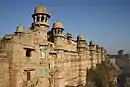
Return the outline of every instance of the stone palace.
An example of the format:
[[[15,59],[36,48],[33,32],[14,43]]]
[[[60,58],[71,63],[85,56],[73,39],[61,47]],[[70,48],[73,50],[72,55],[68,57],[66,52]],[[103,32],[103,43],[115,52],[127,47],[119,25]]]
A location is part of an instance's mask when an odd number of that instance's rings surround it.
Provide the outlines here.
[[[107,56],[107,53],[105,48],[100,46],[96,44],[91,40],[88,44],[82,34],[78,35],[76,40],[73,39],[73,35],[70,33],[64,34],[64,30],[63,24],[59,21],[54,22],[52,27],[50,28],[48,20],[51,18],[49,11],[45,6],[39,5],[34,9],[34,13],[32,15],[33,21],[31,27],[27,30],[25,31],[24,27],[21,25],[17,26],[16,31],[12,34],[6,34],[1,38],[0,39],[0,87],[57,87],[74,86],[81,85],[79,84],[85,85],[86,83],[86,77],[87,69],[94,68],[96,68],[96,65],[106,60]]]

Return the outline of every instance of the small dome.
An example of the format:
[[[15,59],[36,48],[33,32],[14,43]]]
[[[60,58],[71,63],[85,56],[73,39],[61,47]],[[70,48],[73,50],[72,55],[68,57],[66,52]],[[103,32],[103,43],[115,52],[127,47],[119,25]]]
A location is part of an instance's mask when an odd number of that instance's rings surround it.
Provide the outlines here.
[[[17,26],[16,31],[17,32],[21,33],[24,32],[24,27],[22,25],[18,25],[20,26]]]
[[[101,47],[101,51],[104,51],[104,47]]]
[[[93,40],[92,39],[89,43],[89,45],[95,45]]]
[[[107,50],[105,48],[104,52],[107,53]]]
[[[65,35],[67,36],[71,36],[73,35],[69,32]]]
[[[99,49],[100,48],[98,43],[96,46],[96,49]]]
[[[83,35],[81,34],[77,36],[77,39],[80,40],[85,40]]]
[[[61,22],[57,21],[53,23],[53,28],[62,28],[63,30],[63,26]]]
[[[35,8],[34,13],[48,13],[48,11],[46,7],[41,5],[40,5],[36,7]]]

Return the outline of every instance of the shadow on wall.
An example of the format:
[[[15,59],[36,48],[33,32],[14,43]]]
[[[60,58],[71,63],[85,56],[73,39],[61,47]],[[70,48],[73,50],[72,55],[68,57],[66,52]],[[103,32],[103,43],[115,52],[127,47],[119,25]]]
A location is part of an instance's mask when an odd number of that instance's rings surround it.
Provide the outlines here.
[[[126,76],[123,72],[123,74],[120,74],[117,78],[117,87],[125,87],[126,80]]]

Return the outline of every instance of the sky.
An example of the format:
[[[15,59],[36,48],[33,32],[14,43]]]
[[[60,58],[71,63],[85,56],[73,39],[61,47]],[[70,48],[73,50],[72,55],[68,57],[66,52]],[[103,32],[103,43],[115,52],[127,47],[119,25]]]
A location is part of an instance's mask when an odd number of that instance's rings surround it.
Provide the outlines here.
[[[50,29],[51,28],[54,22],[58,20],[58,21],[62,22],[62,23],[64,27],[64,34],[68,33],[66,32],[71,32],[75,40],[77,35],[82,34],[83,34],[88,44],[90,40],[93,40],[95,43],[105,47],[110,54],[115,54],[120,49],[124,49],[125,52],[130,52],[130,0],[0,0],[0,37],[1,37],[8,33],[13,33],[18,25],[23,25],[25,28],[25,30],[28,29],[33,21],[31,16],[34,12],[34,8],[39,5],[43,5],[47,7],[50,11],[51,15],[51,17],[49,21],[50,25]]]

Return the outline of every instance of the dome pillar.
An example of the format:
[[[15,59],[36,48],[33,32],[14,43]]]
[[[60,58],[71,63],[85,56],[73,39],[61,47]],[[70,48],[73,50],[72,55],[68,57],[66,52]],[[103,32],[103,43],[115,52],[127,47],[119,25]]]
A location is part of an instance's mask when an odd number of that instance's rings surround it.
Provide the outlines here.
[[[48,19],[46,15],[42,16],[44,17],[43,22],[48,22]]]
[[[39,22],[43,22],[41,20],[42,16],[43,15],[38,15],[39,18]]]
[[[37,22],[37,16],[34,16],[34,22]]]

